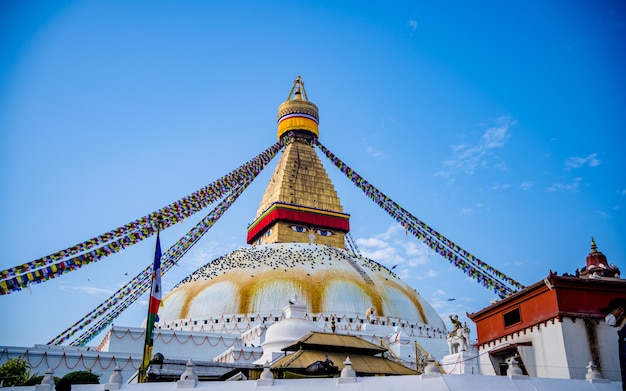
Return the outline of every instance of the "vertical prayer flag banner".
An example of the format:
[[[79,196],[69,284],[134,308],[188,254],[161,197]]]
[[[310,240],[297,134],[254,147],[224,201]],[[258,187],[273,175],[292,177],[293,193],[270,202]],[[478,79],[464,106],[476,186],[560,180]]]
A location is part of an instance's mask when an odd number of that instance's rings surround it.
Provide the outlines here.
[[[157,319],[158,310],[161,302],[162,297],[161,280],[161,258],[162,254],[161,251],[159,234],[157,234],[156,244],[155,255],[153,266],[152,281],[152,286],[150,299],[149,306],[149,314],[154,317],[154,322],[149,322],[149,324],[153,326]],[[150,345],[153,345],[152,336],[150,339]]]
[[[161,301],[161,293],[162,289],[161,284],[161,253],[159,233],[157,232],[156,244],[154,260],[152,271],[152,284],[146,328],[146,333],[142,363],[142,366],[140,372],[140,382],[145,382],[147,375],[147,370],[152,354],[154,326],[158,319],[158,311]]]

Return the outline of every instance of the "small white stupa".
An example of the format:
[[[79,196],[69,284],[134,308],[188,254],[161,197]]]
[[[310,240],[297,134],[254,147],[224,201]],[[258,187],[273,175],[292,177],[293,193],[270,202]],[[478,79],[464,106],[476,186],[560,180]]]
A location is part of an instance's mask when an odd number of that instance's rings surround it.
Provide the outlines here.
[[[266,362],[271,363],[286,354],[282,349],[293,344],[296,341],[313,331],[321,332],[322,330],[314,323],[305,319],[306,305],[299,303],[297,295],[295,293],[290,300],[288,305],[283,308],[285,319],[275,323],[267,329],[264,343],[261,345],[263,349],[263,356],[253,363],[257,365],[262,365]]]

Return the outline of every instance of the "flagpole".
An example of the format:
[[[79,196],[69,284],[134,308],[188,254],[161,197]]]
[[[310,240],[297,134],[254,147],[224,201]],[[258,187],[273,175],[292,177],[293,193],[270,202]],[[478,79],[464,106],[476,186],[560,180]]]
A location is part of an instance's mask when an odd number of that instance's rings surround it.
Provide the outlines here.
[[[142,362],[140,366],[138,376],[139,374],[138,382],[143,383],[147,381],[147,370],[152,356],[153,338],[154,325],[157,320],[157,314],[161,299],[161,278],[160,263],[161,253],[159,233],[160,235],[160,229],[157,229],[157,234],[154,259],[152,271],[151,285],[146,326],[146,330],[144,346],[142,358]]]

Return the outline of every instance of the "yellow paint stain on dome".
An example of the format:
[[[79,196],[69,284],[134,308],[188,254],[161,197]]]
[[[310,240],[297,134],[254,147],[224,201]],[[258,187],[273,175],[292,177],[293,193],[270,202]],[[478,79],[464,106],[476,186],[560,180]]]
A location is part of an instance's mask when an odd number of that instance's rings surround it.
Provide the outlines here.
[[[196,282],[185,285],[184,293],[185,297],[184,302],[180,310],[180,317],[181,319],[189,317],[189,310],[191,306],[193,300],[195,300],[199,293],[200,293],[210,285],[214,284],[214,281],[196,281]]]
[[[176,289],[167,294],[167,295],[162,302],[165,310],[160,310],[160,315],[162,316],[166,315],[172,318],[181,318],[181,313],[180,309],[185,306],[186,295],[184,289]],[[175,310],[178,306],[178,311]],[[170,312],[176,312],[173,314]]]
[[[358,291],[370,299],[371,304],[362,308],[363,312],[371,305],[378,309],[382,309],[381,300],[371,287],[355,276],[344,273],[339,273],[329,270],[325,270],[312,273],[301,271],[286,276],[274,271],[258,274],[259,281],[250,281],[240,287],[239,293],[241,297],[246,299],[240,302],[239,312],[244,313],[250,313],[264,310],[256,307],[261,303],[272,293],[278,296],[269,299],[277,301],[274,305],[286,305],[286,299],[295,293],[306,303],[307,307],[312,313],[316,313],[333,311],[333,303],[325,300],[327,288],[333,284],[357,287]],[[346,297],[341,298],[345,302]],[[360,308],[355,308],[356,312]]]
[[[232,312],[232,308],[237,307],[241,300],[239,296],[232,293],[237,291],[237,286],[231,281],[223,279],[208,286],[207,286],[196,295],[195,299],[189,302],[188,310],[190,314],[206,313],[211,312],[214,314],[227,314]]]
[[[382,297],[368,284],[361,280],[352,279],[348,281],[343,279],[335,279],[329,278],[325,284],[324,289],[321,293],[324,302],[330,307],[331,303],[334,307],[328,309],[328,311],[337,312],[345,311],[365,314],[368,308],[374,307],[377,313],[381,314],[383,312]],[[344,308],[338,307],[344,302]],[[350,300],[347,302],[348,295]]]
[[[288,298],[297,293],[302,300],[306,300],[307,307],[314,312],[318,312],[317,309],[323,307],[319,293],[324,286],[325,280],[328,276],[320,276],[319,273],[308,273],[304,270],[296,269],[291,269],[287,274],[281,269],[257,273],[254,278],[249,280],[240,286],[239,294],[242,298],[239,309],[243,313],[250,313],[262,310],[256,306],[261,302],[260,297],[266,297],[272,292],[279,297],[270,298],[276,301],[275,308],[283,308],[287,303]],[[289,292],[289,288],[294,289]]]
[[[417,293],[409,287],[401,285],[394,281],[386,281],[390,288],[394,288],[402,293],[404,297],[408,298],[411,302],[421,318],[422,323],[428,323],[428,318],[425,313],[422,305],[419,300]]]

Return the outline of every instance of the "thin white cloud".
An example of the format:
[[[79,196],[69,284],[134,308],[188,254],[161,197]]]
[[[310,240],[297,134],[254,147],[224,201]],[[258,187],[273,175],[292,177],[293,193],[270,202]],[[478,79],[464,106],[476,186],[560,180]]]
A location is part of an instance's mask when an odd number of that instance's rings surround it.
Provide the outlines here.
[[[375,149],[371,146],[368,146],[366,150],[366,153],[370,156],[375,157],[379,157],[383,155],[382,152],[379,151]]]
[[[507,262],[506,260],[504,264],[508,266],[510,265],[515,266],[523,266],[527,264],[527,263],[521,260],[508,260]]]
[[[395,224],[389,227],[385,232],[379,235],[380,238],[384,240],[389,240],[395,237],[400,233],[404,233],[406,231],[405,230],[402,226]]]
[[[510,137],[510,130],[517,122],[506,115],[495,119],[493,126],[485,130],[479,140],[453,145],[451,146],[452,156],[443,162],[445,169],[435,175],[440,176],[449,177],[457,173],[464,173],[470,175],[474,174],[478,168],[485,168],[494,167],[502,170],[506,170],[506,165],[503,160],[498,157],[493,155],[493,151],[504,146]]]
[[[407,256],[408,256],[407,265],[411,267],[415,267],[423,265],[428,263],[430,259],[430,250],[427,246],[422,243],[415,240],[401,242],[400,244],[404,249]]]
[[[441,297],[440,298],[447,296],[447,294],[444,290],[440,289],[437,289],[432,295],[433,298]]]
[[[519,187],[520,187],[521,190],[527,190],[531,189],[534,185],[535,184],[531,181],[525,181],[521,183]]]
[[[384,232],[369,238],[358,238],[356,242],[363,256],[367,257],[390,267],[398,265],[406,265],[409,267],[414,267],[427,263],[429,258],[429,252],[426,246],[414,240],[407,239],[405,233],[405,229],[398,225],[392,225]],[[395,272],[400,273],[400,271]]]
[[[565,169],[568,170],[580,168],[586,166],[590,167],[594,167],[599,166],[601,162],[597,157],[597,153],[594,153],[587,156],[581,156],[583,157],[576,156],[568,158],[565,162]]]
[[[580,187],[580,185],[582,178],[578,177],[574,179],[574,182],[570,183],[556,183],[546,188],[550,192],[558,192],[560,191],[573,192],[573,193],[578,191]]]
[[[505,118],[500,126],[490,128],[486,130],[482,137],[483,145],[486,149],[498,148],[503,147],[508,137],[507,133],[510,125]]]
[[[462,215],[470,215],[482,210],[486,208],[484,204],[480,203],[478,203],[473,206],[469,207],[461,208],[459,212],[461,216]]]
[[[451,158],[444,161],[444,165],[449,169],[448,172],[453,171],[460,171],[469,174],[473,174],[478,166],[481,165],[481,162],[486,152],[484,148],[480,145],[458,144],[451,146],[453,155]]]
[[[412,275],[413,274],[410,269],[404,268],[402,269],[396,273],[400,279],[404,280],[409,279]]]
[[[112,295],[115,291],[111,289],[101,288],[85,285],[79,285],[77,286],[73,286],[65,288],[67,290],[71,290],[87,294],[95,295],[105,297],[103,296],[108,296]]]
[[[440,272],[433,269],[429,269],[425,272],[422,272],[414,276],[416,280],[420,280],[431,279],[437,277],[440,273]]]
[[[203,266],[209,262],[219,257],[224,254],[224,247],[217,242],[212,241],[198,246],[194,246],[190,252],[185,256],[184,260],[184,264],[187,269],[194,271]]]
[[[373,238],[358,238],[356,241],[357,245],[360,247],[375,248],[373,247],[378,248],[384,247],[388,244],[386,242],[376,237],[371,237]]]
[[[399,264],[402,259],[396,254],[396,250],[392,247],[387,247],[374,250],[361,248],[361,253],[366,257],[377,261],[389,267],[395,264]]]
[[[402,243],[403,246],[407,254],[407,255],[428,256],[429,254],[429,250],[426,246],[419,243],[415,241],[409,241],[411,242],[406,242]]]
[[[511,185],[509,184],[496,184],[491,187],[492,190],[505,190],[511,188]]]
[[[415,31],[417,29],[418,23],[416,20],[410,19],[408,23],[408,24],[412,31]]]
[[[610,218],[611,216],[611,215],[603,211],[599,210],[595,210],[594,212],[598,215],[605,218]]]
[[[439,289],[432,293],[430,298],[429,303],[441,313],[441,310],[450,308],[450,304],[447,300],[450,294],[443,290]]]
[[[411,267],[415,267],[423,265],[428,263],[430,259],[431,258],[427,255],[423,256],[415,257],[409,259],[406,264]]]
[[[396,117],[389,116],[387,117],[386,117],[384,121],[386,125],[394,125],[399,123],[398,119],[394,118]]]
[[[471,208],[463,208],[460,210],[460,214],[463,215],[469,215],[473,213],[473,209]]]
[[[400,260],[396,252],[396,248],[392,246],[387,237],[387,232],[374,237],[368,238],[360,238],[356,240],[357,245],[361,251],[362,255],[368,258],[373,259],[388,266],[395,264]]]
[[[501,158],[497,156],[493,156],[494,160],[492,164],[491,165],[492,167],[497,169],[501,171],[508,171],[508,167],[505,161]]]

